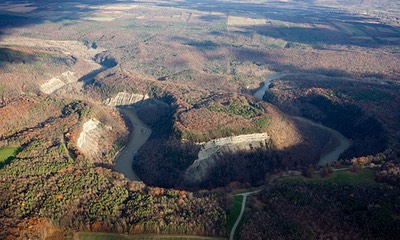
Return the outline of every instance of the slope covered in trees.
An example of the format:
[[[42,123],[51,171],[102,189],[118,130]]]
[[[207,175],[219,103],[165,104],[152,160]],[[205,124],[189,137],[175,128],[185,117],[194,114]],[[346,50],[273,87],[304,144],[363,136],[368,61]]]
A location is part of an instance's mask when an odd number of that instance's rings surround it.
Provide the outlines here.
[[[248,219],[242,229],[240,235],[240,239],[317,239],[321,238],[354,239],[395,239],[400,228],[400,223],[398,218],[399,204],[398,200],[400,193],[398,187],[392,187],[384,184],[362,185],[351,185],[332,183],[328,184],[308,183],[278,183],[266,187],[252,203]]]
[[[22,149],[10,163],[0,170],[1,211],[0,216],[2,223],[0,234],[2,238],[11,238],[28,236],[25,231],[14,232],[12,227],[28,218],[41,218],[48,219],[51,225],[63,229],[73,229],[83,231],[109,231],[130,234],[138,233],[189,234],[220,236],[224,235],[225,216],[220,196],[214,195],[197,196],[187,192],[170,189],[154,188],[148,187],[141,183],[128,181],[122,175],[102,166],[112,157],[121,146],[102,147],[103,154],[101,159],[89,159],[80,153],[76,145],[76,132],[84,120],[92,116],[96,116],[105,124],[112,124],[112,128],[106,140],[118,144],[124,136],[118,126],[124,124],[115,112],[106,119],[102,118],[101,108],[81,102],[49,101],[52,99],[33,99],[52,102],[51,106],[58,108],[58,113],[49,120],[41,122],[32,128],[26,129],[18,125],[17,132],[7,136],[7,143],[21,145]],[[47,107],[45,114],[54,114],[54,108]],[[2,144],[7,144],[3,139]]]

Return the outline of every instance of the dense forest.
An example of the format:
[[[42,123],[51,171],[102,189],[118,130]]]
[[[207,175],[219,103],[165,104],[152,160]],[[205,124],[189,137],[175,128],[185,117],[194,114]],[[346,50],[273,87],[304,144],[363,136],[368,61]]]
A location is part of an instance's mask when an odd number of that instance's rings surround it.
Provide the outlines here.
[[[177,234],[223,236],[225,232],[224,226],[226,219],[224,209],[224,199],[217,195],[200,195],[178,190],[148,187],[142,183],[129,181],[121,174],[101,166],[105,164],[103,159],[109,159],[121,145],[111,148],[101,147],[105,151],[102,158],[97,159],[89,159],[79,152],[73,140],[78,137],[74,134],[79,123],[90,116],[97,115],[101,120],[101,112],[95,106],[91,106],[83,102],[75,102],[67,103],[53,99],[33,99],[36,103],[47,102],[46,108],[43,115],[57,113],[53,111],[58,108],[58,113],[47,121],[25,130],[25,125],[16,122],[15,128],[2,140],[2,144],[19,145],[21,146],[12,161],[0,169],[1,178],[0,191],[6,193],[1,195],[0,204],[1,211],[0,218],[4,225],[1,230],[0,236],[12,238],[30,236],[24,231],[13,231],[13,226],[27,218],[43,218],[49,220],[53,227],[64,229],[73,229],[83,231],[109,231],[129,234],[146,233]],[[117,139],[122,137],[117,131],[110,131],[109,136],[115,143],[122,142]],[[123,123],[118,114],[112,119],[108,120],[116,127]],[[1,108],[3,116],[9,116],[6,108]]]
[[[393,213],[399,213],[399,188],[383,184],[364,185],[324,184],[284,183],[279,183],[266,186],[251,204],[249,216],[240,234],[242,239],[317,239],[321,238],[338,239],[395,239],[400,229],[400,220]]]
[[[352,140],[352,146],[344,153],[343,158],[349,158],[353,156],[364,156],[381,152],[397,143],[397,139],[399,135],[399,126],[393,121],[392,117],[384,117],[389,110],[393,114],[397,115],[398,102],[390,97],[398,98],[394,96],[397,88],[381,85],[376,90],[372,92],[370,83],[350,83],[339,80],[328,82],[319,79],[315,80],[307,80],[307,76],[296,77],[294,76],[288,76],[286,80],[275,81],[272,86],[270,91],[263,97],[267,101],[276,104],[287,112],[297,115],[301,115],[314,120],[339,131]],[[297,81],[288,81],[293,78]],[[387,108],[382,108],[383,103]]]

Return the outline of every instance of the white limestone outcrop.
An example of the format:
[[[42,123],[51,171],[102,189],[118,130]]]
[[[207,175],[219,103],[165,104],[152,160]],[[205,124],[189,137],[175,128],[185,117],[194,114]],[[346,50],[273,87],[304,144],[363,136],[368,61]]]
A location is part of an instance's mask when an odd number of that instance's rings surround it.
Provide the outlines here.
[[[40,86],[40,90],[44,93],[46,94],[50,94],[60,89],[66,85],[70,83],[72,83],[77,82],[79,78],[74,74],[76,73],[69,71],[67,71],[56,77],[52,78],[48,81]]]
[[[96,119],[91,119],[89,120],[83,124],[83,128],[81,133],[80,134],[78,139],[77,144],[80,149],[84,154],[89,156],[93,156],[97,155],[100,151],[99,149],[99,145],[98,141],[101,137],[103,133],[103,130],[102,125],[100,121]]]
[[[119,92],[117,95],[111,98],[106,99],[103,103],[106,105],[111,106],[124,106],[131,105],[133,104],[149,98],[149,97],[146,93],[145,95],[132,93],[124,92]]]
[[[185,182],[190,184],[194,184],[202,182],[206,180],[210,171],[217,166],[218,162],[218,156],[228,152],[234,153],[238,151],[245,150],[249,150],[252,148],[256,148],[266,146],[271,137],[266,133],[255,133],[253,134],[249,134],[230,137],[221,138],[213,140],[203,143],[199,143],[202,147],[198,154],[198,157],[193,163],[185,172]]]

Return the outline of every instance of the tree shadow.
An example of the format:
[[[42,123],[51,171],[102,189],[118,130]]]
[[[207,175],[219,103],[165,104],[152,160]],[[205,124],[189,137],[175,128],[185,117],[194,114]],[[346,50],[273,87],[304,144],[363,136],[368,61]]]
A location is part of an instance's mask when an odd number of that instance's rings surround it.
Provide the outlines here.
[[[318,163],[319,158],[318,151],[312,150],[308,144],[302,143],[280,150],[273,147],[265,145],[260,147],[253,147],[249,150],[241,150],[234,152],[228,152],[220,153],[215,157],[216,161],[214,166],[209,167],[206,177],[200,182],[195,182],[181,181],[177,183],[177,187],[191,190],[210,189],[221,187],[225,187],[230,183],[235,181],[249,184],[252,186],[260,186],[264,184],[268,176],[274,173],[292,170],[299,170]]]
[[[17,63],[27,64],[28,63],[35,62],[38,58],[36,54],[31,54],[9,48],[4,47],[0,47],[0,66]]]
[[[81,1],[74,0],[68,1],[62,1],[34,0],[29,2],[16,0],[18,1],[7,2],[0,4],[0,45],[3,38],[8,35],[12,35],[17,31],[26,28],[32,27],[43,24],[54,23],[59,23],[66,20],[81,20],[94,14],[97,7],[104,5],[120,4],[118,0],[102,1],[83,0]],[[23,63],[23,64],[36,62],[39,58],[23,47],[14,46],[11,42],[4,45],[1,49],[0,56],[0,62],[4,63],[0,65],[0,69],[4,67],[6,64],[19,63]],[[91,73],[81,79],[84,80],[91,77],[96,73]]]

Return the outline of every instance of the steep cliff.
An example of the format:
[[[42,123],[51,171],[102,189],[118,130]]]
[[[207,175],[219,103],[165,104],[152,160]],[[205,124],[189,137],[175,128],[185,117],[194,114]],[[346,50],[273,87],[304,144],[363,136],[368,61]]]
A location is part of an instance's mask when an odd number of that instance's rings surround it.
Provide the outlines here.
[[[143,95],[139,94],[124,92],[120,92],[114,97],[106,99],[103,103],[106,105],[111,106],[122,106],[131,105],[138,102],[149,98],[149,96],[147,94]]]
[[[60,89],[66,85],[70,83],[77,82],[79,78],[75,73],[70,71],[67,71],[56,77],[52,78],[48,81],[40,86],[40,89],[43,93],[50,94]]]
[[[83,128],[82,131],[79,136],[77,143],[77,145],[80,149],[85,155],[94,157],[100,153],[99,146],[99,141],[98,141],[103,133],[103,129],[102,125],[100,121],[96,119],[91,119],[89,120],[83,124]]]
[[[232,153],[236,152],[240,150],[249,150],[254,147],[256,148],[261,147],[266,145],[270,139],[270,136],[266,133],[254,133],[256,134],[251,134],[228,137],[212,140],[204,143],[200,143],[201,149],[198,154],[198,157],[193,163],[185,172],[184,182],[191,184],[196,184],[205,181],[211,169],[215,167],[217,163],[216,156],[229,152]]]

